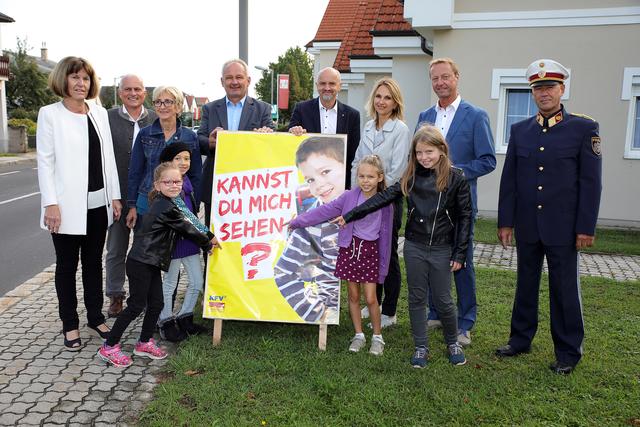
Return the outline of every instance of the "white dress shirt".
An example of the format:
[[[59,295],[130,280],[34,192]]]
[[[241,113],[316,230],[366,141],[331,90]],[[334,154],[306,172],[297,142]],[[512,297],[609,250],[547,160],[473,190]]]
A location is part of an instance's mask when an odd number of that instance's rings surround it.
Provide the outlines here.
[[[454,102],[449,105],[445,108],[441,108],[439,100],[436,104],[435,107],[437,115],[436,116],[435,126],[439,129],[445,138],[446,138],[449,129],[461,101],[461,97],[462,96],[458,95]]]
[[[328,109],[323,106],[319,99],[319,109],[321,129],[321,134],[336,134],[337,130],[337,99],[332,108]]]

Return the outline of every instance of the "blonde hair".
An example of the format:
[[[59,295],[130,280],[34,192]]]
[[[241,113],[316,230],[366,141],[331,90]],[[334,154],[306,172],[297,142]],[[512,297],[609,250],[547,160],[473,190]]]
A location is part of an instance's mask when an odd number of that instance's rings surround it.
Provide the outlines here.
[[[161,162],[155,169],[153,175],[153,184],[159,182],[165,172],[169,170],[175,170],[181,172],[177,166],[174,166],[172,162]],[[149,202],[153,201],[160,193],[154,186],[148,194],[148,198]]]
[[[431,75],[431,70],[434,65],[441,64],[449,64],[453,72],[456,77],[459,77],[459,70],[457,65],[451,58],[446,57],[442,58],[436,58],[429,62],[429,75]]]
[[[449,158],[449,149],[444,137],[436,127],[429,124],[425,124],[418,129],[413,138],[410,153],[408,166],[400,181],[403,194],[407,197],[411,190],[415,181],[415,173],[418,162],[416,155],[416,145],[420,143],[437,148],[442,152],[441,157],[434,170],[437,178],[436,183],[437,192],[443,192],[447,187],[451,170],[451,164]]]
[[[377,192],[383,191],[386,187],[385,177],[384,172],[384,166],[381,158],[375,154],[371,154],[373,155],[368,155],[362,158],[358,163],[356,171],[360,168],[361,165],[365,164],[370,165],[376,168],[379,175],[382,175],[382,179],[377,185]]]
[[[86,59],[80,57],[68,56],[57,63],[53,70],[49,75],[48,80],[48,87],[57,95],[64,98],[70,96],[69,91],[67,77],[71,74],[77,73],[83,69],[89,76],[90,80],[90,84],[86,99],[93,99],[97,97],[99,93],[99,85],[94,68]]]
[[[402,94],[398,84],[392,77],[383,77],[375,83],[367,101],[366,105],[368,116],[375,119],[377,125],[379,125],[379,120],[378,115],[375,109],[375,96],[377,91],[381,86],[385,86],[389,91],[393,100],[396,104],[396,106],[393,110],[390,117],[392,119],[404,120],[404,104]]]
[[[173,86],[157,86],[153,91],[152,97],[152,101],[156,101],[163,93],[169,94],[174,97],[175,101],[175,105],[177,106],[177,110],[176,115],[178,116],[182,113],[184,106],[184,96],[182,92],[177,88]]]

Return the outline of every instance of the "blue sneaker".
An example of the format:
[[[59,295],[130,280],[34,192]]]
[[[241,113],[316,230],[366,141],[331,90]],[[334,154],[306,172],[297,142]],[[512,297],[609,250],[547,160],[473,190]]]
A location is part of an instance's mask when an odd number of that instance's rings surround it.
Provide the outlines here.
[[[411,359],[411,365],[415,368],[424,368],[427,363],[427,359],[428,351],[425,346],[417,346]]]
[[[461,345],[456,342],[456,343],[448,345],[449,361],[454,365],[463,365],[467,362]]]

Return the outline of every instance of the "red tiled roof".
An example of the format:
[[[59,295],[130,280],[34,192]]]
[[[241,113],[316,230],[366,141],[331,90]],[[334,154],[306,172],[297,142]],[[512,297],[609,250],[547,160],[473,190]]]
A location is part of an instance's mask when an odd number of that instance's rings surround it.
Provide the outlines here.
[[[192,104],[194,99],[194,96],[185,94],[186,103],[190,108]]]
[[[413,31],[412,27],[403,17],[403,5],[397,0],[330,0],[315,37],[307,46],[317,41],[342,41],[333,66],[341,72],[350,72],[350,58],[355,57],[375,57],[372,45],[372,31],[379,32],[406,32]]]
[[[196,104],[199,108],[200,107],[204,105],[209,102],[209,101],[208,97],[195,97]]]
[[[361,0],[330,0],[320,25],[314,38],[311,43],[315,41],[331,41],[342,40],[345,34],[353,22],[353,16],[358,8],[359,3],[364,2]]]

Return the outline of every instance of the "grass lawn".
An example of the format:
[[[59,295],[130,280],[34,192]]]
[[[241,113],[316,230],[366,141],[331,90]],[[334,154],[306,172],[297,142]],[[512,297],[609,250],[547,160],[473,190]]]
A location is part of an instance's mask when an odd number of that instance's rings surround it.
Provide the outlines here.
[[[604,228],[597,228],[595,243],[593,247],[584,250],[584,252],[591,253],[606,253],[630,255],[640,255],[640,230],[631,230]],[[475,227],[475,241],[479,242],[495,244],[499,244],[496,234],[496,220],[487,218],[478,218]]]
[[[430,334],[431,359],[426,369],[413,369],[408,362],[413,348],[410,334],[404,282],[398,312],[399,324],[383,332],[387,346],[383,356],[376,357],[364,352],[353,354],[346,351],[353,332],[343,294],[340,326],[329,327],[327,352],[317,351],[317,327],[283,324],[229,321],[224,323],[221,347],[212,348],[210,336],[193,337],[181,345],[177,354],[168,363],[164,380],[156,389],[156,398],[134,422],[146,425],[177,426],[261,426],[327,426],[502,425],[640,425],[640,354],[637,343],[640,333],[640,282],[620,283],[605,279],[582,278],[586,331],[585,356],[574,373],[566,377],[553,374],[547,366],[554,359],[548,321],[548,297],[546,278],[541,287],[540,325],[531,354],[501,361],[493,355],[494,349],[507,342],[515,278],[513,272],[478,267],[479,322],[473,332],[473,344],[466,351],[468,363],[457,368],[447,363],[441,330]]]

